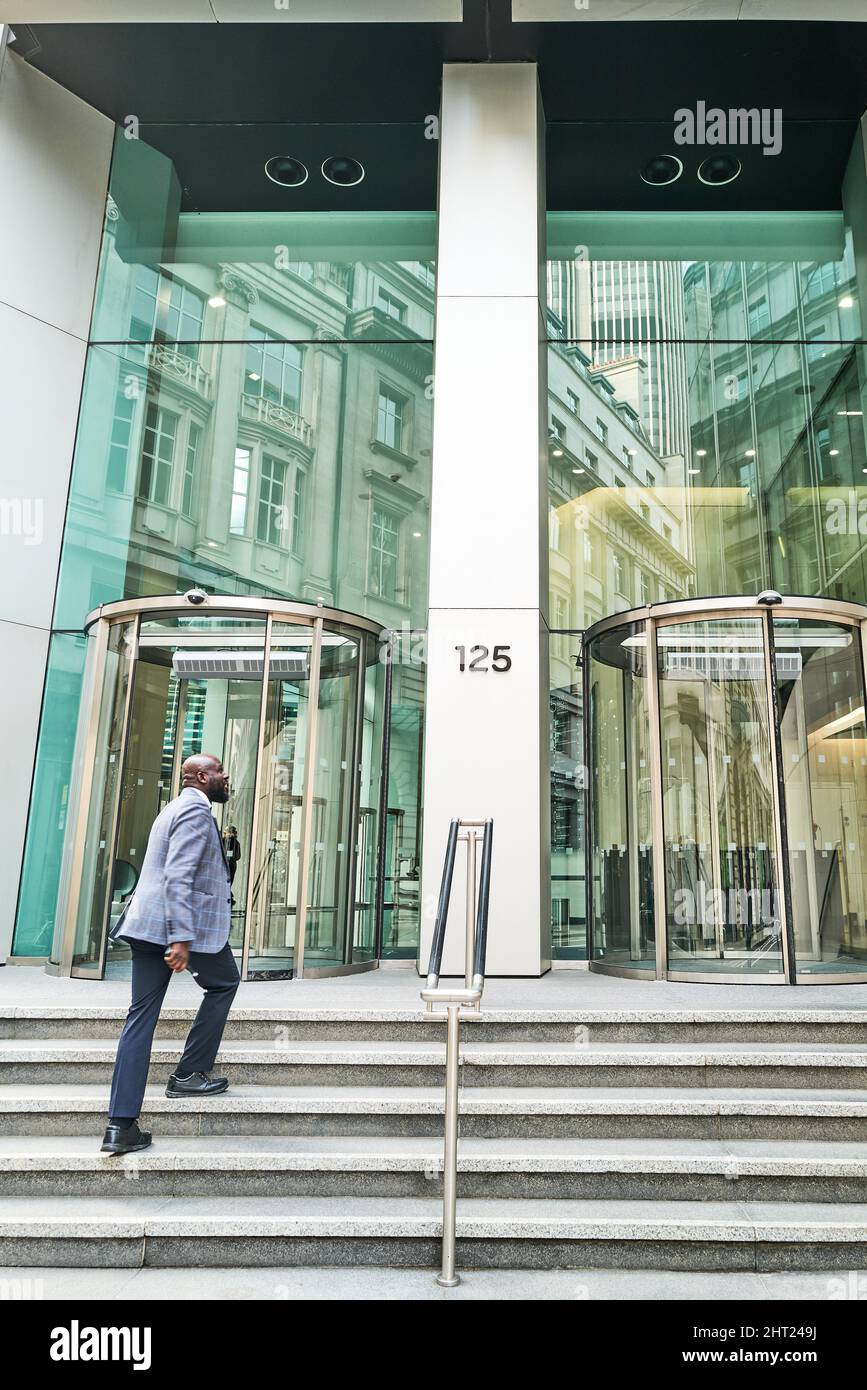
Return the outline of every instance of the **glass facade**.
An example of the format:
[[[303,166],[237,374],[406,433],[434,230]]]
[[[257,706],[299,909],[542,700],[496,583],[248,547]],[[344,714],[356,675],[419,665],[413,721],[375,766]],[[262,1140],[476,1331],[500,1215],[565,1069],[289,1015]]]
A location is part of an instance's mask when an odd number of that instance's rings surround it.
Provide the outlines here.
[[[852,225],[842,213],[686,214],[548,213],[548,388],[549,590],[552,745],[552,924],[554,957],[586,956],[584,866],[586,843],[574,832],[585,785],[594,799],[592,779],[579,757],[563,758],[562,739],[582,745],[583,700],[576,668],[580,633],[611,614],[641,606],[719,595],[758,595],[763,589],[863,603],[867,597],[867,562],[861,518],[867,481],[864,411],[867,382]],[[739,708],[754,705],[746,686],[736,697]],[[613,827],[604,853],[620,854]],[[678,703],[675,687],[667,680],[660,694]],[[720,716],[707,704],[702,717],[714,726]],[[712,699],[735,698],[728,685]]]
[[[210,596],[320,604],[372,620],[387,631],[408,634],[426,623],[432,416],[435,212],[329,213],[267,210],[210,211],[195,207],[174,166],[171,128],[142,127],[138,140],[117,132],[57,589],[50,656],[13,950],[19,956],[45,955],[63,909],[62,867],[85,666],[85,616],[105,603],[179,595],[199,587]],[[158,656],[139,650],[133,703],[132,768],[138,720],[148,728],[147,776],[160,769],[162,791],[122,814],[146,818],[176,791],[179,753],[207,741],[213,692],[188,679],[171,691],[160,684],[171,665],[171,643]],[[423,670],[398,662],[389,676],[394,731],[388,804],[392,875],[418,874]],[[386,677],[365,666],[367,677],[323,673],[323,721],[354,730],[356,707],[367,709],[362,777],[369,783],[363,857],[368,880],[375,870],[379,810],[370,769],[382,763],[380,706]],[[223,733],[240,762],[259,718],[248,681],[227,681],[219,699],[230,711]],[[270,683],[265,730],[275,749],[284,748],[305,701],[275,677]],[[418,936],[418,892],[405,894],[387,952],[415,955]],[[335,897],[335,866],[321,864],[310,887],[322,900],[309,919],[347,906]],[[373,889],[368,881],[355,901],[368,904],[355,926],[360,955],[371,956]],[[214,126],[197,134],[212,159],[233,137],[233,128]],[[252,789],[239,771],[236,818],[250,820]],[[288,814],[273,789],[261,814],[278,822]],[[322,782],[314,804],[333,809],[338,791]],[[280,126],[273,137],[290,148],[299,130]],[[347,638],[346,667],[355,670],[361,653]],[[83,923],[81,959],[96,959]],[[269,940],[267,913],[255,919],[263,943]],[[183,718],[177,712],[178,688],[184,695]]]
[[[274,180],[220,189],[220,155],[253,148],[252,124],[117,129],[56,594],[13,951],[19,958],[69,955],[82,974],[105,969],[105,931],[135,869],[152,815],[176,792],[182,757],[211,743],[231,764],[236,800],[225,832],[234,845],[238,903],[232,939],[250,974],[291,970],[301,951],[327,968],[416,955],[419,940],[425,661],[432,475],[437,216],[421,177],[405,209],[322,211],[306,181],[295,212]],[[689,974],[741,957],[756,974],[821,973],[835,958],[854,968],[867,915],[860,888],[861,631],[817,610],[777,618],[697,615],[654,637],[656,657],[647,665],[648,624],[667,605],[780,591],[788,600],[867,603],[866,347],[859,294],[867,216],[863,172],[852,157],[840,211],[630,212],[606,189],[606,210],[549,211],[547,218],[544,488],[547,504],[547,584],[552,958],[658,971],[661,953]],[[248,602],[250,627],[214,630],[214,661],[256,656],[256,673],[181,672],[186,646],[175,633],[116,623],[97,659],[85,616],[117,603],[159,605],[199,588],[211,603]],[[275,618],[284,603],[336,613],[313,696],[302,621]],[[735,894],[736,916],[722,933],[676,916],[680,893]],[[273,147],[328,145],[331,127],[263,123]],[[421,139],[417,125],[392,124],[369,136],[394,153]],[[388,659],[375,662],[351,618],[378,624]],[[80,800],[81,748],[99,749],[91,797]],[[562,169],[563,123],[549,127],[548,164]],[[313,725],[330,750],[322,766],[306,762]],[[771,676],[746,658],[776,643]],[[623,613],[628,641],[598,626]],[[752,892],[778,905],[755,914]],[[512,486],[505,466],[491,488]]]

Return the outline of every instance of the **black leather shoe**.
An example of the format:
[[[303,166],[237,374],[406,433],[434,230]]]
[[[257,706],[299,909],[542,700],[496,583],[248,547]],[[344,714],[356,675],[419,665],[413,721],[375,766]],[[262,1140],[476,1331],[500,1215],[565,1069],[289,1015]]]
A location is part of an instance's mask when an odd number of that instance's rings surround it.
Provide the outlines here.
[[[130,1125],[125,1128],[111,1123],[106,1128],[100,1152],[116,1155],[121,1155],[140,1151],[150,1146],[152,1142],[152,1134],[140,1130],[137,1121],[133,1121]]]
[[[228,1089],[228,1079],[223,1077],[219,1078],[211,1078],[209,1074],[204,1072],[196,1072],[188,1077],[180,1078],[174,1073],[170,1076],[165,1093],[167,1097],[203,1096],[214,1095],[224,1092]]]

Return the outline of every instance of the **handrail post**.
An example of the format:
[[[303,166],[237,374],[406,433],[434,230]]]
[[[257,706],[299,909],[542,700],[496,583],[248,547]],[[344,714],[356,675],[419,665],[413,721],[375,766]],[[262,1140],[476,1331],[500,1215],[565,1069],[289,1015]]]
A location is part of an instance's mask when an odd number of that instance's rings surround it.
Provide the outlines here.
[[[454,1287],[461,1282],[455,1271],[456,1249],[457,1148],[458,1144],[458,1090],[460,1023],[460,1004],[448,1004],[445,1103],[445,1125],[443,1167],[443,1215],[442,1266],[436,1282],[444,1287]]]
[[[443,1165],[442,1266],[435,1280],[443,1287],[454,1287],[461,1281],[456,1273],[457,1175],[458,1165],[460,1030],[462,1008],[479,1011],[484,987],[490,885],[493,821],[452,819],[450,826],[443,875],[433,935],[426,987],[420,994],[429,1014],[435,1011],[434,1005],[445,1005],[447,1027]],[[439,986],[439,979],[458,837],[467,840],[466,924],[465,939],[465,988]],[[477,883],[477,830],[483,826],[481,870],[481,883]]]
[[[476,830],[470,827],[467,832],[466,897],[465,977],[465,987],[469,990],[472,986],[475,926],[476,900]]]

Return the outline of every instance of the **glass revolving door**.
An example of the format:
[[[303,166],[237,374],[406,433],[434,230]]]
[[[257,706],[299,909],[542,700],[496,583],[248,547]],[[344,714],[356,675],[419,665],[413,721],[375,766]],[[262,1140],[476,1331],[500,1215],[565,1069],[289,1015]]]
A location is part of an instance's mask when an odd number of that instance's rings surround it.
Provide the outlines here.
[[[768,604],[742,598],[649,606],[597,624],[584,634],[588,832],[591,969],[611,973],[685,980],[729,980],[755,983],[838,982],[867,978],[867,746],[864,647],[866,609],[850,603],[770,596]]]
[[[107,935],[135,888],[153,820],[180,789],[182,764],[192,753],[209,752],[220,758],[230,777],[230,800],[215,810],[233,885],[231,941],[245,978],[286,978],[303,974],[334,974],[373,967],[377,963],[382,907],[376,895],[380,854],[379,807],[385,769],[385,684],[377,624],[309,605],[261,604],[255,600],[209,599],[200,608],[184,598],[109,604],[88,620],[90,643],[89,675],[78,740],[76,800],[66,847],[65,908],[56,937],[53,960],[62,973],[96,977],[126,965],[129,949]]]

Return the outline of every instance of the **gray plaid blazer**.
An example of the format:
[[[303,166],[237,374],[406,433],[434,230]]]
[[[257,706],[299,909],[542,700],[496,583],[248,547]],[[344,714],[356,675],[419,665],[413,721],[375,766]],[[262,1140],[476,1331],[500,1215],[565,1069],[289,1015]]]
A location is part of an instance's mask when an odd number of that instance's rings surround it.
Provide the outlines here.
[[[164,945],[177,941],[188,941],[193,952],[218,953],[228,941],[231,921],[231,894],[229,872],[219,828],[208,806],[192,788],[186,788],[162,810],[152,826],[138,884],[111,933],[112,938],[142,940]]]

